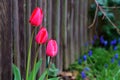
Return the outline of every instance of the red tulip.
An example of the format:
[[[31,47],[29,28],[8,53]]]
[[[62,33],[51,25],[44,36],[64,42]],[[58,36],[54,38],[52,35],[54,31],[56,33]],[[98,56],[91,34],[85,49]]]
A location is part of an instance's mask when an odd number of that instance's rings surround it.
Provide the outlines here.
[[[46,55],[52,57],[56,56],[58,51],[58,46],[56,41],[54,40],[49,40],[47,46],[46,51]]]
[[[45,27],[42,27],[39,31],[37,35],[36,34],[36,38],[35,38],[37,43],[40,44],[42,44],[46,42],[48,38],[48,33]]]
[[[31,16],[30,17],[29,21],[31,24],[32,25],[37,27],[38,26],[42,23],[43,17],[43,13],[41,8],[38,7],[34,9]]]

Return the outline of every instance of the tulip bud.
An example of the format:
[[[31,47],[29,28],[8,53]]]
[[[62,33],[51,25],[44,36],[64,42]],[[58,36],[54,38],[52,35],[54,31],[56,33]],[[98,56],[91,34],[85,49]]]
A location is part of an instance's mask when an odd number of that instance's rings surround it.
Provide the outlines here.
[[[48,37],[48,33],[45,27],[42,27],[39,31],[37,35],[36,34],[36,38],[35,38],[37,43],[40,44],[45,43],[47,41]]]
[[[36,27],[40,25],[41,25],[43,18],[43,13],[41,8],[38,7],[34,9],[31,16],[30,17],[29,22],[30,22],[32,26],[36,26]]]
[[[56,41],[54,40],[49,40],[47,46],[46,51],[46,55],[52,57],[56,56],[58,51],[58,46]]]

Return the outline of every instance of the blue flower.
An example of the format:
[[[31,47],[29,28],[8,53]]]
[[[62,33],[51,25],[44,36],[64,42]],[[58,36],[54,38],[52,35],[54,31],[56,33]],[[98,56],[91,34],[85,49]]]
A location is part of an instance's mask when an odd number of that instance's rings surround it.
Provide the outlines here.
[[[104,40],[103,44],[105,45],[103,46],[107,46],[108,42],[107,40]]]
[[[115,38],[114,40],[112,40],[110,44],[113,46],[116,45],[117,41]]]
[[[90,68],[89,67],[85,67],[84,70],[85,71],[90,71]]]
[[[117,52],[114,56],[115,59],[118,59],[118,55],[119,56]]]
[[[87,60],[87,56],[85,54],[83,57],[84,62],[85,61]]]
[[[78,60],[78,64],[81,64],[82,63],[82,59],[79,58]]]
[[[82,71],[81,74],[81,76],[83,79],[86,78],[86,75],[84,71]]]
[[[92,56],[92,50],[89,50],[88,53],[89,56]]]
[[[111,63],[114,63],[114,58],[112,58],[111,61]]]
[[[113,50],[117,50],[119,48],[117,46],[113,46]]]
[[[104,39],[102,35],[100,38],[100,42],[103,44],[104,43]]]

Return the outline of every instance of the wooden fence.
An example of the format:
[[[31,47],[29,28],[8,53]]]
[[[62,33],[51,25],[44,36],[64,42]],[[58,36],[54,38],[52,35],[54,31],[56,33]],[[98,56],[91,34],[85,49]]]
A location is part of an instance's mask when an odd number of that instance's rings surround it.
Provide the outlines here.
[[[38,6],[42,8],[44,12],[44,19],[42,25],[46,27],[49,33],[49,38],[51,38],[56,39],[59,47],[58,55],[54,58],[54,62],[56,63],[57,68],[61,71],[65,69],[79,57],[82,52],[84,48],[84,44],[88,42],[90,34],[89,35],[87,30],[88,30],[87,26],[88,19],[87,14],[88,16],[88,0],[0,0],[0,80],[12,80],[12,74],[11,67],[12,63],[16,64],[20,69],[21,71],[22,77],[25,78],[26,64],[27,53],[29,41],[33,27],[30,25],[28,20],[31,14],[31,13],[36,6]],[[39,74],[41,74],[45,68],[46,57],[45,50],[45,46],[41,46],[39,53],[39,58],[42,58],[43,60],[42,66]],[[32,67],[35,53],[36,45],[35,41],[33,40],[32,48],[31,52],[31,69]]]

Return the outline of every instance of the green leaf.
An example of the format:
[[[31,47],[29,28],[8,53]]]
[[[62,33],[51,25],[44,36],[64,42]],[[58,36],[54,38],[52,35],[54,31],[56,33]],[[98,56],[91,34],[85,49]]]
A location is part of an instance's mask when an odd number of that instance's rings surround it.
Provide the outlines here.
[[[14,75],[14,80],[21,80],[21,76],[20,71],[17,67],[16,65],[12,64],[12,71]]]
[[[44,80],[45,77],[48,71],[47,69],[41,76],[39,79],[40,80]]]
[[[42,63],[42,59],[40,59],[35,65],[34,69],[31,71],[28,77],[28,80],[32,80],[33,76],[35,78],[37,74],[37,73],[39,70]],[[34,70],[35,70],[35,71],[34,72]],[[34,78],[34,80],[35,80],[35,79]]]
[[[47,80],[59,80],[58,76],[57,78],[51,78]]]
[[[58,76],[57,75],[59,70],[55,67],[55,64],[51,64],[51,65],[49,69],[48,75],[54,77]]]

